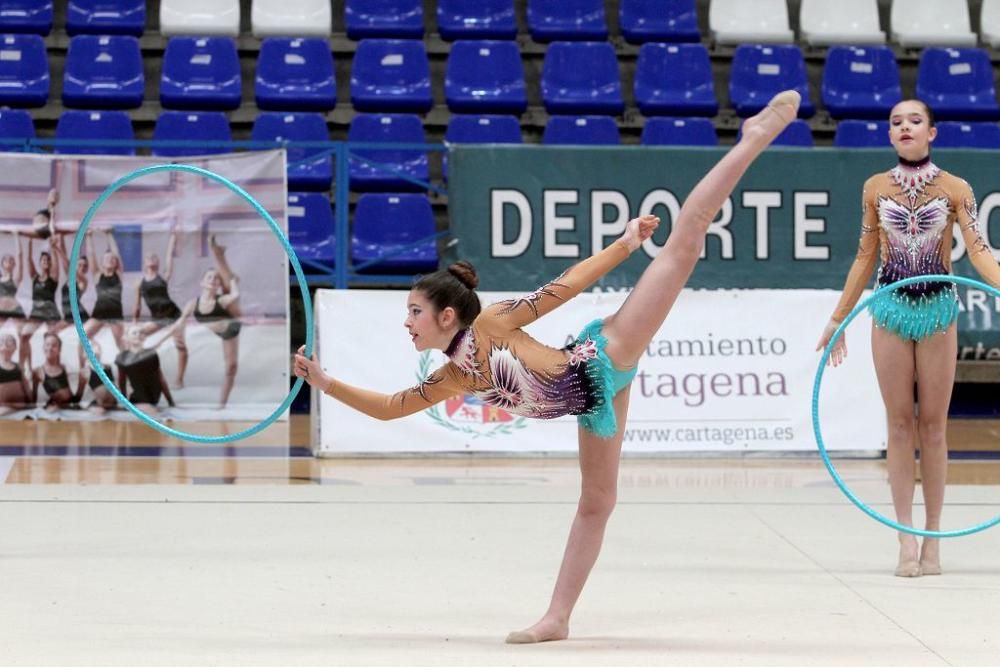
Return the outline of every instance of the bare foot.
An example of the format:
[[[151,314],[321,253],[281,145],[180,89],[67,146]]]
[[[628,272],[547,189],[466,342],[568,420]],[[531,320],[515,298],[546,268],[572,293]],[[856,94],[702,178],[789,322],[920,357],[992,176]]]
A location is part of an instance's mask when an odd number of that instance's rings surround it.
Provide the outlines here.
[[[936,538],[925,538],[922,545],[920,553],[920,566],[922,574],[927,575],[941,575],[940,556],[940,541]]]
[[[895,576],[902,577],[918,577],[921,573],[920,563],[918,561],[918,544],[916,538],[912,535],[907,534],[899,536],[900,546],[899,557],[899,561],[894,573]]]
[[[767,106],[754,116],[746,120],[742,127],[742,135],[744,139],[753,139],[768,144],[775,138],[796,118],[801,99],[800,94],[792,89],[777,94],[770,101]]]
[[[526,644],[567,639],[569,632],[568,623],[553,619],[544,618],[536,624],[525,630],[511,632],[506,639],[507,644]]]

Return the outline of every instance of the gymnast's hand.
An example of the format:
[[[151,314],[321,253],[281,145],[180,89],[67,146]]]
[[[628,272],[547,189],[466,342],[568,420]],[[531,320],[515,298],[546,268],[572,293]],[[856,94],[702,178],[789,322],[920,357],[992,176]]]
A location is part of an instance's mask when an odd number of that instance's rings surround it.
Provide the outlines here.
[[[304,356],[305,346],[301,346],[294,357],[294,372],[296,376],[305,379],[308,384],[322,391],[326,390],[332,379],[324,373],[320,367],[315,354],[313,354],[311,359]]]
[[[841,364],[847,356],[846,337],[846,331],[837,340],[831,351],[827,361],[828,366],[832,364],[835,367]],[[826,326],[818,342],[816,350],[821,351],[826,347],[841,323],[831,319]]]
[[[640,247],[643,242],[651,237],[659,225],[660,220],[657,216],[651,215],[646,215],[639,218],[632,219],[627,223],[626,230],[621,239],[628,248],[631,253]]]

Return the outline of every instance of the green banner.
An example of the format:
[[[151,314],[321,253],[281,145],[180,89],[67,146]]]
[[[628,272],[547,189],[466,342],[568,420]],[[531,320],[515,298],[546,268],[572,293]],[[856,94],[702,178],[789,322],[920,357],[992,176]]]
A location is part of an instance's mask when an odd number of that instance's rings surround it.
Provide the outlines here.
[[[619,237],[629,218],[652,212],[661,218],[661,227],[650,243],[597,285],[604,289],[627,289],[635,283],[657,248],[663,244],[687,194],[726,151],[719,148],[483,146],[456,145],[449,150],[449,216],[458,255],[476,265],[483,290],[530,291]],[[709,230],[704,256],[687,284],[696,288],[772,288],[841,289],[855,255],[860,234],[862,185],[871,174],[891,168],[897,160],[891,150],[784,149],[771,147],[749,169]],[[966,178],[972,186],[979,203],[981,226],[992,247],[1000,247],[1000,174],[995,151],[935,151],[934,160],[942,168]],[[983,346],[966,358],[1000,357],[1000,300],[982,292],[961,290],[963,301],[962,329],[981,332],[971,338],[963,334],[963,345]],[[956,274],[977,278],[959,233],[952,255]]]

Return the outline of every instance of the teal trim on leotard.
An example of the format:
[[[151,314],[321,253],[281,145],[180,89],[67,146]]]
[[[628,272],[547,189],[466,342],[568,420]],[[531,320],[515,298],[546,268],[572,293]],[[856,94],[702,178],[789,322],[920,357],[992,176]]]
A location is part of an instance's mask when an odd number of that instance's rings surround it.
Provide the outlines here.
[[[615,367],[605,351],[608,341],[602,333],[604,319],[597,319],[587,324],[577,338],[577,343],[584,343],[588,338],[596,344],[598,355],[586,362],[585,370],[592,383],[596,401],[593,409],[587,414],[578,415],[578,424],[587,431],[602,438],[610,438],[616,434],[618,427],[613,402],[615,395],[631,383],[638,371],[637,367],[625,370]]]
[[[960,311],[955,287],[949,287],[931,295],[911,296],[900,290],[894,290],[873,301],[869,306],[869,310],[876,325],[886,329],[905,340],[920,341],[934,334],[946,331],[957,318]]]

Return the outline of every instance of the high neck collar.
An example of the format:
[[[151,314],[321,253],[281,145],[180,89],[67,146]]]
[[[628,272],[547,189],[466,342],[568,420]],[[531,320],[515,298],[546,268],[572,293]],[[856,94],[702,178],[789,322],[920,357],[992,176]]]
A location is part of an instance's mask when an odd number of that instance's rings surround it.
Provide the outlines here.
[[[916,161],[911,161],[902,157],[898,157],[898,163],[900,167],[912,170],[919,170],[931,163],[930,153],[923,158]]]
[[[453,338],[444,352],[449,358],[453,356],[463,341],[469,330],[467,327],[458,331]]]

